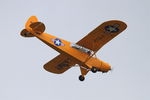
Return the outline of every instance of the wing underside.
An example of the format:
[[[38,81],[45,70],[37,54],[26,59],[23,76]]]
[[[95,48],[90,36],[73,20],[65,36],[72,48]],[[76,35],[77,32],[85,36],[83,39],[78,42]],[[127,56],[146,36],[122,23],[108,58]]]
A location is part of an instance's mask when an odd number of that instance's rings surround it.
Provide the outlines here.
[[[55,74],[60,74],[66,71],[70,68],[72,68],[70,67],[75,65],[75,64],[72,60],[64,55],[61,54],[59,55],[44,65],[44,69],[48,71],[48,72],[57,73]]]
[[[82,39],[78,42],[76,43],[79,45],[94,51],[95,52],[99,50],[102,46],[112,39],[124,30],[125,30],[127,26],[124,22],[115,20],[111,20],[113,21],[109,21],[105,22],[99,26],[95,29]]]

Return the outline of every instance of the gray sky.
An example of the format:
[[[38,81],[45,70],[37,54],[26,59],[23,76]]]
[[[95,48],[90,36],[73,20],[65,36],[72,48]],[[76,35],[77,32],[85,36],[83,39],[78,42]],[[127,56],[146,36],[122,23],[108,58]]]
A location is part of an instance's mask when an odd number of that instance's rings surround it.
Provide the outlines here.
[[[1,47],[0,58],[1,62],[0,63],[1,67],[0,74],[0,99],[3,100],[149,100],[150,86],[150,64],[149,66],[150,58],[150,39],[149,41],[150,33],[150,0],[0,0],[0,24],[1,30],[0,43]],[[24,27],[26,21],[31,15],[36,15],[40,21],[44,22],[47,28],[45,32],[69,41],[76,42],[86,35],[96,27],[105,21],[112,20],[112,19],[121,20],[127,23],[128,27],[125,31],[103,47],[97,54],[97,57],[104,61],[110,63],[114,70],[105,74],[89,72],[84,82],[79,82],[78,77],[80,74],[79,68],[73,68],[60,75],[53,74],[48,72],[43,69],[43,65],[59,54],[56,51],[50,48],[36,38],[22,38],[19,33]]]

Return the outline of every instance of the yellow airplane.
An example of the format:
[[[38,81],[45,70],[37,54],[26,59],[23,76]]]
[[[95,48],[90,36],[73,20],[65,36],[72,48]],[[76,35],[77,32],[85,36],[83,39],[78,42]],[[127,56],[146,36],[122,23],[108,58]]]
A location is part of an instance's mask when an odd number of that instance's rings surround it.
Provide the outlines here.
[[[111,40],[120,33],[127,28],[127,26],[124,22],[116,20],[114,20],[108,21],[103,23],[91,32],[86,36],[76,43],[72,43],[57,37],[51,35],[46,33],[44,33],[45,29],[45,25],[41,22],[40,23],[36,17],[37,16],[31,16],[28,20],[25,25],[25,29],[22,30],[20,34],[24,37],[36,37],[46,44],[54,49],[60,53],[57,57],[53,58],[52,60],[48,62],[44,65],[44,69],[49,72],[55,73],[56,74],[60,74],[66,71],[70,68],[76,65],[80,66],[81,74],[79,77],[79,81],[84,81],[85,77],[84,76],[90,71],[92,71],[94,73],[98,72],[102,72],[104,73],[109,71],[110,69],[111,71],[111,66],[107,63],[97,58],[96,57],[95,55],[98,50],[104,45]]]

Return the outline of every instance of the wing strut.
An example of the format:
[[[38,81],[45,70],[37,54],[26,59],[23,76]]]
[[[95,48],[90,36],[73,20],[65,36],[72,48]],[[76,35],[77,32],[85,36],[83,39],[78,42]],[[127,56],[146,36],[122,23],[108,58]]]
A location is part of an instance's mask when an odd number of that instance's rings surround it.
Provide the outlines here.
[[[96,53],[95,51],[92,55],[88,56],[84,62],[85,63],[91,58],[95,55],[96,58]]]

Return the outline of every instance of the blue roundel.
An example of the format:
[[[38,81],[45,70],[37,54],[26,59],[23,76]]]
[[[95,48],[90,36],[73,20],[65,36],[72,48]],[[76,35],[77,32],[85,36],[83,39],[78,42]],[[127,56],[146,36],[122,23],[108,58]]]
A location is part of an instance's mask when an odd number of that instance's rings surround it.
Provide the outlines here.
[[[60,46],[62,44],[61,40],[57,39],[56,40],[55,38],[54,43],[56,46]]]
[[[108,32],[110,32],[114,33],[119,31],[118,26],[119,25],[115,26],[117,25],[111,26],[113,25],[107,25],[109,26],[105,26],[105,30]]]

